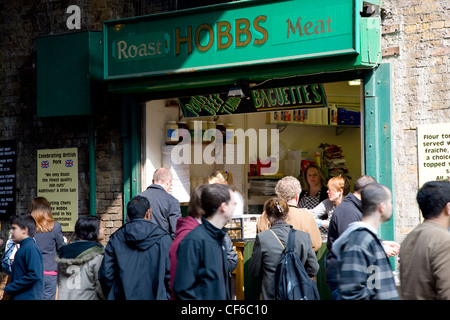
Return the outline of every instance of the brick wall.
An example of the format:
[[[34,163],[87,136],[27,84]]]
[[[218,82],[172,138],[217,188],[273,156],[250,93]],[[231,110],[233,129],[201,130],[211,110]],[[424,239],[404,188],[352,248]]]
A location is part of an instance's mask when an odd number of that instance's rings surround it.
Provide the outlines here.
[[[392,64],[393,115],[393,132],[395,205],[397,241],[401,241],[420,221],[420,213],[415,199],[418,189],[417,142],[417,125],[445,122],[450,124],[450,66],[449,62],[450,52],[450,2],[442,0],[438,1],[430,0],[385,0],[382,7],[386,10],[383,26],[399,26],[398,32],[383,34],[383,48],[399,47],[399,55],[386,57],[383,60]]]
[[[30,0],[0,1],[0,41],[1,45],[0,56],[0,140],[17,140],[17,213],[21,214],[26,212],[32,199],[36,196],[37,189],[36,173],[36,154],[38,149],[74,147],[78,147],[79,159],[79,215],[89,214],[89,191],[88,122],[87,117],[72,117],[40,118],[36,117],[36,38],[40,36],[73,32],[78,30],[67,30],[66,21],[70,14],[65,13],[70,4],[77,4],[81,10],[81,30],[101,30],[103,21],[134,16],[170,9],[171,1],[83,0],[72,1],[64,0],[40,1]],[[101,108],[101,114],[94,119],[96,168],[96,212],[105,222],[107,236],[121,226],[123,219],[123,182],[122,163],[123,151],[121,134],[120,101],[117,97],[107,96]],[[4,239],[8,231],[8,223],[3,222],[0,236]]]

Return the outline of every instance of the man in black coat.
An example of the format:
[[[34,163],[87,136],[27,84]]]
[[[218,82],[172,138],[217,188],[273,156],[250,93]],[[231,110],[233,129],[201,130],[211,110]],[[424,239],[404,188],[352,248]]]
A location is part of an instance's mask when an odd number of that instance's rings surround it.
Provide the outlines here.
[[[206,211],[202,217],[202,224],[190,231],[181,242],[177,250],[177,265],[173,288],[176,299],[187,300],[226,300],[230,299],[228,279],[228,273],[227,252],[224,239],[226,233],[223,229],[227,222],[231,220],[236,204],[233,191],[230,186],[221,184],[211,184],[205,186],[202,192],[201,199],[202,208]]]
[[[171,235],[172,239],[174,239],[175,235],[177,219],[181,217],[181,211],[179,201],[169,193],[172,183],[173,178],[170,169],[164,168],[160,168],[154,172],[152,184],[144,191],[138,195],[145,197],[149,202],[152,209],[152,222],[156,224]]]
[[[151,216],[151,210],[148,200],[141,196],[136,196],[127,204],[127,209],[130,220],[115,232],[111,236],[105,249],[104,258],[99,271],[99,278],[105,296],[110,300],[168,300],[170,296],[169,282],[170,276],[169,249],[173,240],[169,234],[156,225],[150,222]]]

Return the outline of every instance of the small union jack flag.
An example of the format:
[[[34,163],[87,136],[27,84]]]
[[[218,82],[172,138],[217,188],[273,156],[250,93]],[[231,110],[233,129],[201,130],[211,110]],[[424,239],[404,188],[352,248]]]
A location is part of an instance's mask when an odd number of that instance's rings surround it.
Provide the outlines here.
[[[73,167],[73,160],[66,160],[65,162],[65,166],[68,167]]]
[[[41,161],[41,167],[44,168],[48,168],[49,166],[49,161]]]

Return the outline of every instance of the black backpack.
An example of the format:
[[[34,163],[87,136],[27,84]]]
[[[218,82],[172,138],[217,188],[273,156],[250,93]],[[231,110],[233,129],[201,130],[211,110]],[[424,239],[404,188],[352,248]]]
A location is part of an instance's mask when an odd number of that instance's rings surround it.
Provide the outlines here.
[[[300,259],[294,251],[295,235],[295,230],[291,229],[288,237],[287,248],[285,248],[275,233],[271,230],[283,248],[282,258],[277,266],[275,273],[275,300],[320,300],[320,298],[316,283],[309,277]]]

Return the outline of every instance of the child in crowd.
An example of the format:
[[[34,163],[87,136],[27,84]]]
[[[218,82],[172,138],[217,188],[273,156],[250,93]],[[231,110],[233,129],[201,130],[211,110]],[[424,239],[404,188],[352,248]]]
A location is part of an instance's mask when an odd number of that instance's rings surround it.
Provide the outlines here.
[[[15,256],[14,262],[12,266],[11,283],[5,287],[5,292],[9,295],[11,300],[42,300],[43,296],[43,283],[44,275],[42,254],[39,248],[33,238],[36,231],[36,223],[31,215],[13,216],[11,231],[11,237],[14,242],[20,243],[20,247]]]

